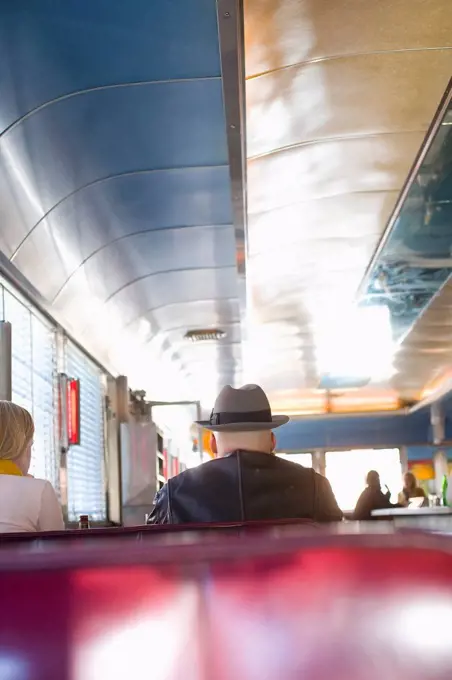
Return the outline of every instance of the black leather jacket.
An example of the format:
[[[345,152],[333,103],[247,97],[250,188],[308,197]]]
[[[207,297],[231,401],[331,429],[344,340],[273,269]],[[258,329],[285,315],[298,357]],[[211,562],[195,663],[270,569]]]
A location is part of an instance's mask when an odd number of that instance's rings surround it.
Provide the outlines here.
[[[185,471],[170,480],[156,495],[153,510],[148,520],[148,524],[214,523],[304,518],[319,522],[341,521],[342,515],[327,479],[310,469],[266,453],[247,451],[236,451],[230,454]]]
[[[359,498],[353,515],[353,520],[362,521],[373,519],[377,519],[372,516],[372,510],[387,509],[401,507],[397,504],[392,504],[390,501],[390,493],[383,493],[380,487],[368,486],[361,494]]]

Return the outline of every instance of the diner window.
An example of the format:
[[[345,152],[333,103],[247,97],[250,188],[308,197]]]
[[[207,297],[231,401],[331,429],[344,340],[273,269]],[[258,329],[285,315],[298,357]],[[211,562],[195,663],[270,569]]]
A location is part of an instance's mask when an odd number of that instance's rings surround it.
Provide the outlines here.
[[[326,476],[330,482],[338,503],[343,511],[350,511],[354,509],[358,499],[366,485],[366,475],[371,470],[376,470],[380,475],[382,490],[385,491],[386,484],[391,492],[391,502],[397,502],[397,497],[402,485],[402,469],[399,448],[395,449],[361,449],[345,451],[327,451],[325,456]]]
[[[277,453],[277,457],[302,465],[302,466],[312,468],[312,453],[294,453],[290,454],[286,453]]]

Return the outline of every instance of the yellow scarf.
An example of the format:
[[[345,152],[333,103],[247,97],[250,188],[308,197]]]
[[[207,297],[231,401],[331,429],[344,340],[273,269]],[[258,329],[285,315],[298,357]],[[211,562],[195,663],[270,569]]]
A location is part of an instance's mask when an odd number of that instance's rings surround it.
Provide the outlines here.
[[[4,459],[0,459],[0,475],[8,475],[23,476],[23,474],[19,467],[12,461]]]

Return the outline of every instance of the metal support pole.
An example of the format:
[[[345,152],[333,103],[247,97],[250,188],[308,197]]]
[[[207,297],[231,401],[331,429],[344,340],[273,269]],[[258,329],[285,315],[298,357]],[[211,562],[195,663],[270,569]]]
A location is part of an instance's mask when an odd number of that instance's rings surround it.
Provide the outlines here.
[[[198,444],[199,452],[201,463],[203,462],[203,430],[201,426],[198,426]],[[195,402],[196,408],[196,420],[199,421],[202,419],[201,403],[199,401]]]
[[[126,376],[118,376],[116,379],[116,416],[118,420],[118,423],[124,423],[129,421],[129,397],[128,380]]]
[[[431,405],[430,413],[433,438],[433,442],[436,446],[442,444],[445,438],[445,418],[444,411],[440,402],[436,402]]]
[[[402,474],[404,474],[409,471],[408,460],[408,456],[407,447],[405,446],[401,446],[399,452],[400,450],[400,461],[402,470]]]
[[[0,321],[0,399],[3,400],[11,401],[12,397],[12,328],[10,323],[5,321]]]
[[[313,459],[313,469],[324,477],[326,474],[326,460],[325,451],[318,449],[312,453]]]
[[[448,460],[445,451],[439,450],[434,453],[433,458],[433,464],[435,476],[435,484],[436,494],[441,497],[442,493],[442,484],[444,476],[448,477]]]

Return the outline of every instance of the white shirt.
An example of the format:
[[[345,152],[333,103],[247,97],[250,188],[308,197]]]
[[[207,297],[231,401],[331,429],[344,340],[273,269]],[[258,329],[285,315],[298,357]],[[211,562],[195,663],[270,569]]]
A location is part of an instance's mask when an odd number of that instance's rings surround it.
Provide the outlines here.
[[[47,531],[63,530],[65,528],[60,504],[52,486],[48,481],[22,476],[0,474],[0,533]]]

